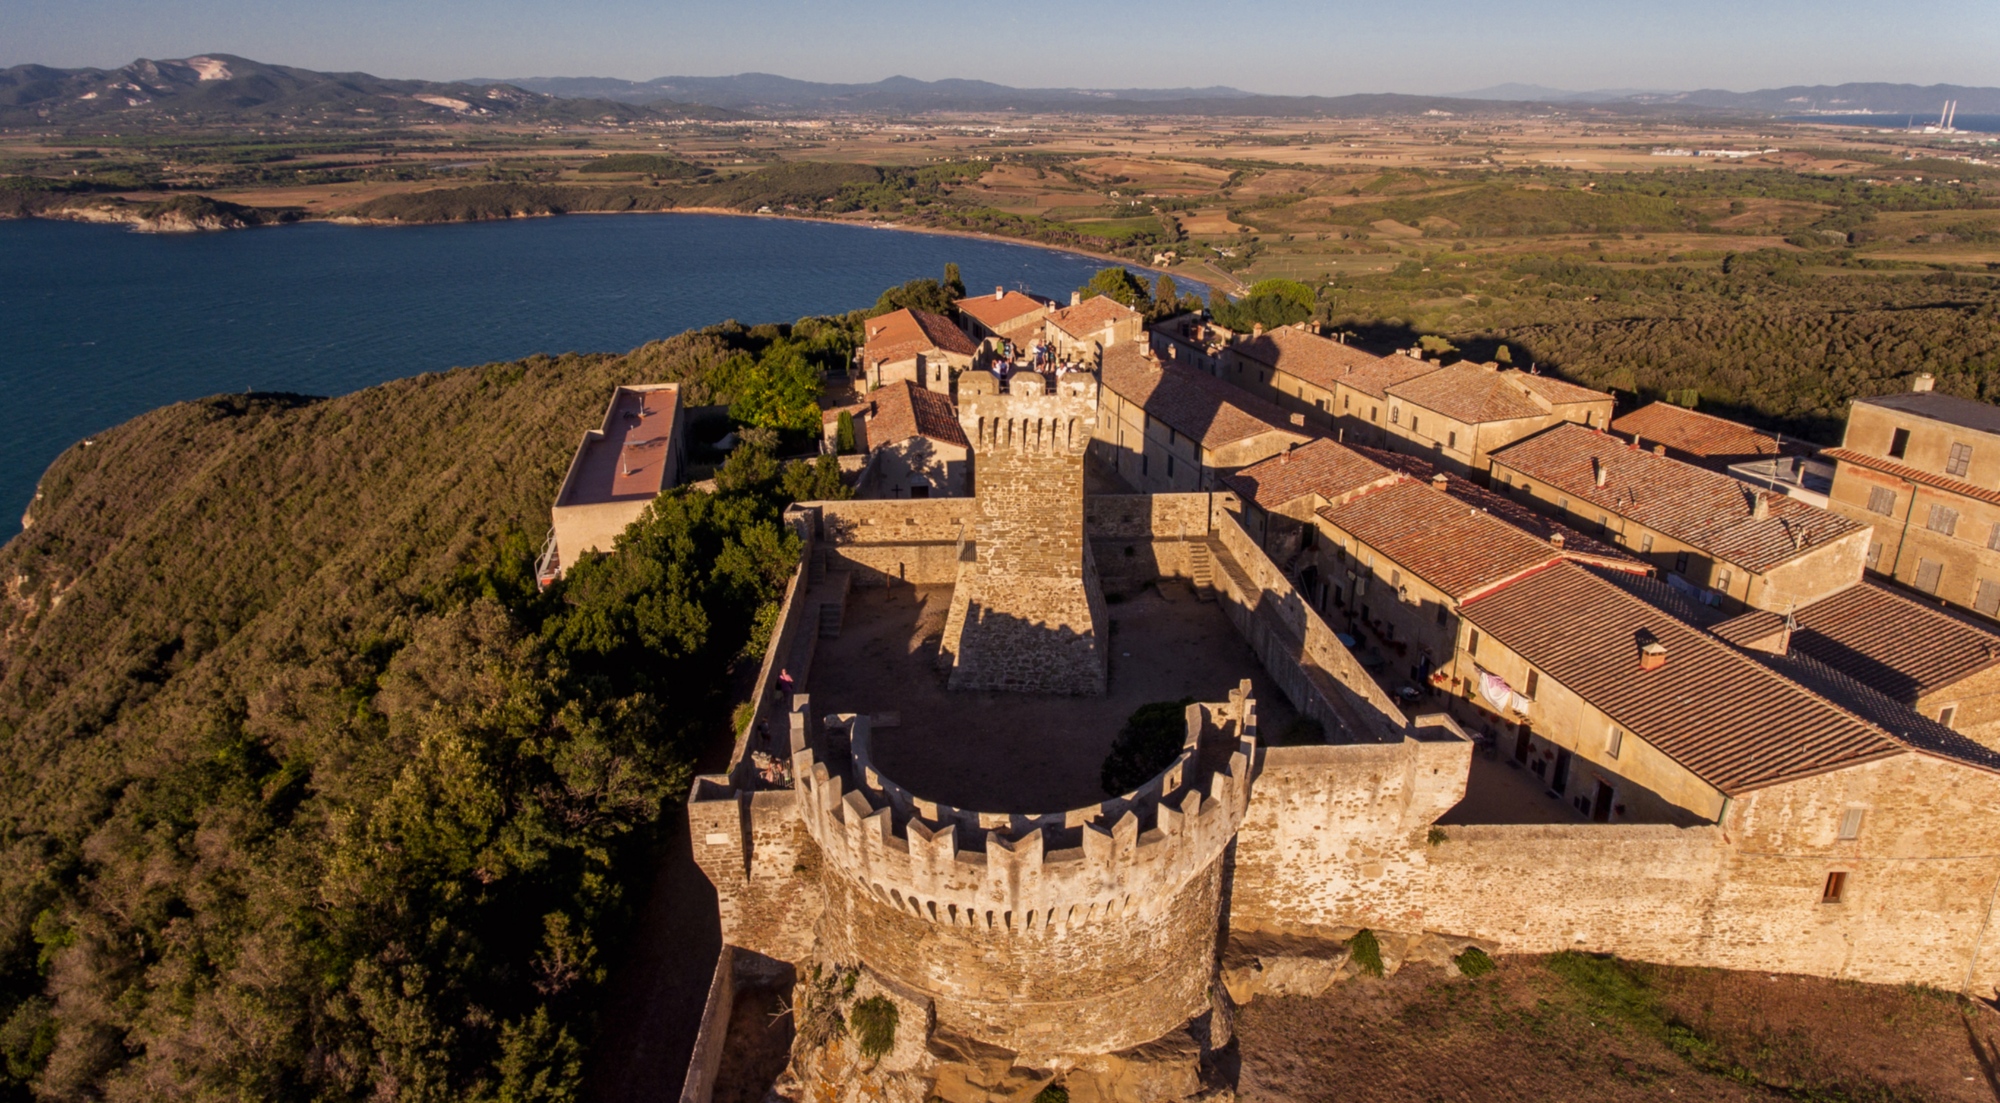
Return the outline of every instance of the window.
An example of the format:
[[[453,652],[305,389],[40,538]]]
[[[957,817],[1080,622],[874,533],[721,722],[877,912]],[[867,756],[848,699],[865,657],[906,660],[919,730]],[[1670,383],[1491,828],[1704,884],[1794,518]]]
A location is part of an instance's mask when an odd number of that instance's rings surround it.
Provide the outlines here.
[[[1732,572],[1726,568],[1718,571],[1716,578],[1716,588],[1726,593],[1728,591],[1732,581]]]
[[[1400,407],[1392,406],[1390,414],[1390,420],[1392,424],[1400,424]]]
[[[1525,690],[1525,696],[1532,700],[1534,699],[1538,688],[1539,680],[1539,676],[1537,671],[1531,669],[1528,673]]]
[[[1448,433],[1448,441],[1447,445],[1449,448],[1456,449],[1457,444],[1455,431]]]
[[[2000,550],[2000,522],[1996,522],[1992,527],[1990,531],[1987,546],[1991,550]]]
[[[1446,624],[1447,618],[1447,611],[1444,603],[1441,601],[1436,604],[1435,620],[1437,625],[1442,626]]]
[[[1149,467],[1149,459],[1148,455],[1142,453],[1141,458],[1141,471],[1142,475],[1147,474]]]
[[[1883,546],[1881,542],[1874,542],[1869,545],[1866,557],[1866,568],[1873,570],[1879,570],[1880,559],[1883,551]],[[2000,526],[1996,526],[1996,531],[2000,531]]]
[[[1347,411],[1351,406],[1351,395],[1342,397],[1342,408],[1343,412]]]
[[[1991,580],[1981,579],[1978,584],[1974,605],[1976,611],[1985,615],[1992,616],[2000,615],[2000,585]]]
[[[1653,548],[1654,539],[1651,534],[1646,534],[1642,536],[1640,549],[1643,554],[1652,552]]]
[[[1411,432],[1414,433],[1418,431],[1419,427],[1419,418],[1414,414],[1413,414],[1410,425]]]
[[[1946,536],[1954,535],[1958,516],[1956,510],[1940,505],[1930,506],[1927,528]]]
[[[1176,431],[1171,426],[1169,429],[1169,441],[1170,445],[1177,444],[1178,440]]]
[[[1892,439],[1887,455],[1892,458],[1905,458],[1910,437],[1909,430],[1899,428],[1893,431]]]
[[[1559,499],[1558,505],[1558,509],[1562,511],[1567,511],[1569,504],[1569,500],[1565,497]]]
[[[1956,705],[1946,705],[1939,710],[1938,721],[1943,727],[1952,728],[1955,719]]]
[[[1848,874],[1843,871],[1828,872],[1824,886],[1821,900],[1821,904],[1837,904],[1841,902],[1843,897]]]
[[[1371,422],[1379,421],[1379,407],[1371,406],[1370,409],[1370,418]]]
[[[1622,750],[1623,734],[1622,729],[1615,726],[1610,730],[1606,748],[1608,758],[1619,758]]]
[[[1400,588],[1401,582],[1400,570],[1392,569],[1391,573],[1390,584],[1392,588]]]
[[[1858,808],[1849,808],[1844,811],[1840,820],[1838,837],[1842,840],[1853,840],[1858,838],[1861,829],[1864,816],[1864,809]]]
[[[1684,575],[1687,573],[1689,565],[1689,552],[1682,551],[1676,554],[1674,569],[1677,573]]]
[[[1476,656],[1479,642],[1479,631],[1475,628],[1469,630],[1467,649],[1467,655]]]
[[[1166,474],[1170,480],[1174,474],[1174,458],[1170,453],[1166,458]]]
[[[1600,537],[1605,536],[1608,530],[1608,515],[1599,514],[1596,524],[1596,535]]]
[[[1941,582],[1942,563],[1920,558],[1914,584],[1919,591],[1935,595]]]
[[[1947,473],[1954,476],[1963,477],[1967,473],[1972,453],[1972,447],[1967,444],[1954,442],[1951,446],[1947,467]]]
[[[1894,492],[1886,488],[1878,487],[1871,489],[1869,496],[1867,507],[1869,511],[1886,516],[1892,514],[1895,508],[1896,496]]]

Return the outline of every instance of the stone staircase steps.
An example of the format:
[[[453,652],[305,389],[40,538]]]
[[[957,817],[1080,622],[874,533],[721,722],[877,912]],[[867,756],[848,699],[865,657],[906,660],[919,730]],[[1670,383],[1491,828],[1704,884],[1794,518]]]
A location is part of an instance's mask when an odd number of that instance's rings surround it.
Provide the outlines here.
[[[842,604],[831,602],[822,602],[819,607],[818,637],[822,639],[835,639],[839,637],[844,619],[844,609]]]
[[[1189,553],[1191,582],[1197,599],[1203,601],[1215,601],[1214,582],[1214,557],[1210,541],[1204,538],[1190,543]]]

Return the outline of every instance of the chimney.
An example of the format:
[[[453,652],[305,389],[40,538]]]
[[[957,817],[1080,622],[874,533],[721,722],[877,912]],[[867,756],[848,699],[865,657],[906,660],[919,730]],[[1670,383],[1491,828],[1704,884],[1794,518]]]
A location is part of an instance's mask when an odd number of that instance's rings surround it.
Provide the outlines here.
[[[1643,672],[1657,670],[1665,664],[1667,657],[1666,647],[1650,631],[1642,630],[1637,639],[1639,647],[1639,669]]]
[[[1751,515],[1753,519],[1761,520],[1768,519],[1770,514],[1769,498],[1766,494],[1752,490],[1751,495]]]
[[[1596,487],[1603,488],[1607,485],[1608,475],[1608,468],[1599,457],[1592,457],[1593,480]]]
[[[1564,535],[1560,532],[1552,532],[1548,538],[1551,546],[1555,550],[1560,551],[1564,549],[1565,541]]]
[[[994,294],[994,300],[999,301],[1004,299],[1004,286],[996,286]]]
[[[1924,393],[1933,392],[1935,380],[1933,373],[1925,372],[1917,375],[1912,379],[1911,388],[1912,393]]]
[[[1264,332],[1264,325],[1260,322],[1258,323],[1253,323],[1253,327],[1252,334],[1253,338],[1261,338]]]
[[[1080,290],[1076,290],[1071,293],[1070,305],[1074,307],[1080,304],[1082,298]]]
[[[1655,444],[1652,448],[1652,452],[1656,455],[1665,456],[1667,447],[1663,444]]]
[[[1441,492],[1447,491],[1448,481],[1446,474],[1442,472],[1436,472],[1431,479],[1431,484],[1433,488]]]

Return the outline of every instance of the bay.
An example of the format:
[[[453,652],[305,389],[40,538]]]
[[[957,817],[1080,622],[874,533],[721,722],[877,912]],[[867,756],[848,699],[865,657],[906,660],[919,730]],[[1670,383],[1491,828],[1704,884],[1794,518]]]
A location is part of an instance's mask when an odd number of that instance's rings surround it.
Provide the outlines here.
[[[48,463],[79,439],[164,404],[214,394],[252,390],[334,395],[421,372],[565,351],[622,351],[684,330],[733,318],[751,324],[867,307],[885,287],[918,277],[940,277],[945,262],[957,262],[971,291],[1019,287],[1062,299],[1106,263],[1083,255],[995,241],[804,221],[687,214],[622,214],[406,227],[355,227],[320,223],[196,235],[142,235],[117,227],[41,221],[0,221],[0,519],[0,531],[12,530]]]

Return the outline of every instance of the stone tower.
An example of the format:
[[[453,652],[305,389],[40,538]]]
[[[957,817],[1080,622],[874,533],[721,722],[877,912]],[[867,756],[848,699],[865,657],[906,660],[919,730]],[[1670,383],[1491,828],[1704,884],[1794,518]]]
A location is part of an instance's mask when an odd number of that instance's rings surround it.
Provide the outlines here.
[[[1043,377],[1028,372],[1013,376],[1009,394],[999,394],[990,373],[970,372],[961,377],[959,417],[972,447],[977,511],[972,535],[973,555],[961,562],[940,658],[950,664],[950,688],[1065,694],[1102,694],[1106,688],[1107,650],[1099,629],[1108,621],[1084,529],[1084,456],[1096,425],[1096,380],[1083,374],[1068,377],[1056,393],[1047,393]]]

